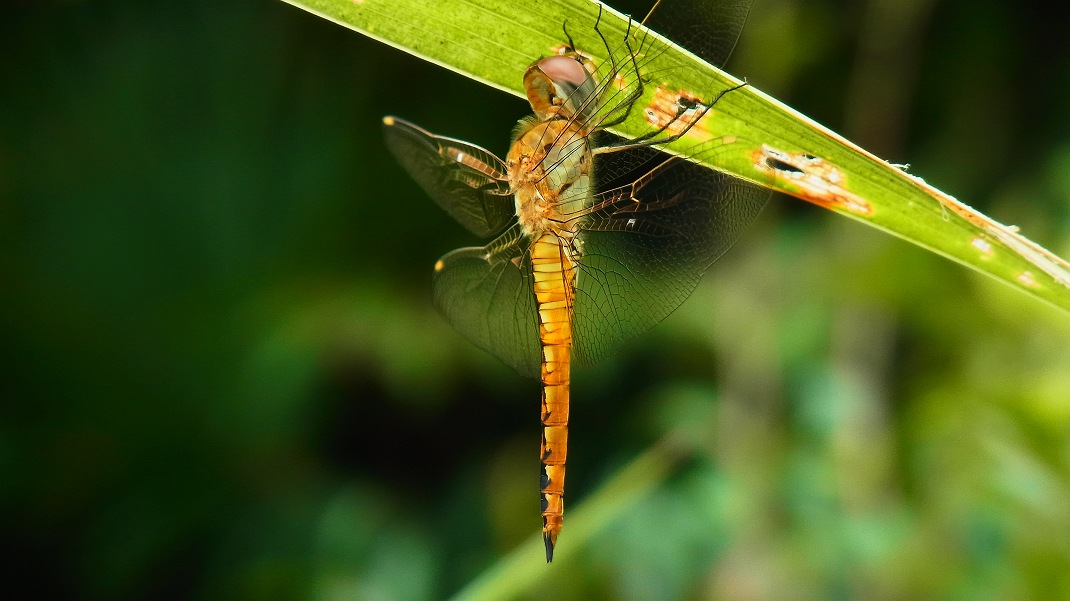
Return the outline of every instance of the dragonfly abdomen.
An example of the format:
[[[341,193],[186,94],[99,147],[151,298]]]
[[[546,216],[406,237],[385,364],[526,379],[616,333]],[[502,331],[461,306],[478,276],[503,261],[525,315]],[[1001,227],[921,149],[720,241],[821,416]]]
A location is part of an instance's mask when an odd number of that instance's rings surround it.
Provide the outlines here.
[[[562,526],[565,467],[567,448],[570,372],[572,340],[571,313],[574,295],[575,267],[566,249],[566,242],[552,231],[541,236],[532,246],[531,258],[539,322],[539,333],[542,350],[541,380],[543,384],[541,419],[543,427],[540,453],[542,468],[540,487],[543,522],[543,531],[547,561],[551,561],[557,538]]]

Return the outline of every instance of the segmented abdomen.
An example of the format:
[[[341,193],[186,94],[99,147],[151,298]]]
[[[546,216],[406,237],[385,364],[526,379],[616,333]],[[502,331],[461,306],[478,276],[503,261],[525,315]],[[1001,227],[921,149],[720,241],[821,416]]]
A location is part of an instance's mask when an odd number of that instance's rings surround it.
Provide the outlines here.
[[[567,241],[551,231],[541,236],[532,247],[531,257],[539,319],[539,329],[542,352],[541,378],[543,385],[541,417],[543,428],[541,447],[542,475],[540,483],[544,539],[548,561],[552,560],[553,550],[562,525],[565,466],[567,454],[567,429],[569,406],[570,363],[572,342],[572,306],[574,295],[575,269],[567,250]]]

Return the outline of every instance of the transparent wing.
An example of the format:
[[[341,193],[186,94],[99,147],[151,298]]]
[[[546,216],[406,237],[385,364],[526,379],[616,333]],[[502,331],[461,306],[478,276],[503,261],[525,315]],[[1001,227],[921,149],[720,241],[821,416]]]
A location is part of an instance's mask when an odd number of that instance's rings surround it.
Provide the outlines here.
[[[771,194],[767,189],[649,148],[635,147],[595,157],[596,193],[591,210],[577,221],[578,233],[574,250],[579,269],[573,319],[575,358],[579,364],[593,364],[616,351],[625,342],[653,327],[685,301],[712,263],[728,249],[756,217]],[[665,0],[656,4],[643,24],[683,46],[713,66],[722,66],[731,54],[749,13],[751,0]],[[602,133],[599,147],[624,147],[632,142]],[[634,102],[639,99],[622,95],[609,88],[607,95]],[[650,133],[651,139],[672,137],[662,129]],[[725,147],[710,143],[704,153],[722,152]],[[656,84],[666,73],[648,73],[649,82]],[[621,111],[618,107],[605,110],[608,119]],[[656,45],[645,52],[652,56],[658,53]]]
[[[436,264],[433,282],[433,295],[436,306],[456,330],[473,343],[494,355],[525,376],[538,377],[541,363],[541,351],[530,259],[526,255],[527,244],[519,226],[513,226],[484,248],[463,248],[448,253]]]
[[[681,46],[712,65],[720,67],[727,61],[745,24],[752,0],[658,0],[643,21],[644,28],[634,30],[622,44],[611,49],[617,42],[603,38],[610,60],[599,65],[597,74],[601,81],[598,107],[581,112],[586,130],[609,130],[624,122],[642,101],[650,87],[655,87],[655,100],[644,109],[652,126],[645,134],[627,140],[625,145],[652,145],[669,142],[682,134],[684,129],[701,118],[718,97],[715,93],[698,94],[693,90],[674,90],[666,83],[679,80],[677,70],[691,71],[697,67],[688,61],[681,62],[669,61],[654,68],[657,58],[673,45]],[[651,29],[672,42],[648,35]]]
[[[511,221],[516,213],[504,163],[493,154],[477,146],[455,139],[434,135],[413,124],[394,117],[385,117],[383,131],[388,148],[406,170],[434,201],[471,232],[484,238],[502,231]]]
[[[579,267],[573,320],[575,357],[579,364],[592,364],[613,353],[621,344],[656,325],[680,305],[692,293],[704,272],[739,238],[742,232],[757,216],[770,194],[768,190],[739,179],[648,148],[600,156],[604,172],[616,174],[619,181],[635,182],[598,194],[590,211],[576,220],[579,228],[573,253]]]
[[[752,0],[664,0],[655,5],[643,24],[668,37],[712,65],[722,67],[730,55],[747,20]]]

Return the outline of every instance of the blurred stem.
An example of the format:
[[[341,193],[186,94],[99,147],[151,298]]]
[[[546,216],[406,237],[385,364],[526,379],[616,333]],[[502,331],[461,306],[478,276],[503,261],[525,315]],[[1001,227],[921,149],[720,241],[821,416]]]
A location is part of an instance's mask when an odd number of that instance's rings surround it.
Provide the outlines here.
[[[557,566],[568,563],[586,543],[616,520],[622,519],[637,502],[664,482],[676,467],[694,452],[693,444],[687,442],[690,438],[680,431],[667,436],[620,470],[595,493],[587,498],[573,511],[566,511],[566,525],[562,532],[554,563],[541,570],[536,566],[545,560],[541,531],[532,537],[514,551],[499,561],[453,597],[453,601],[489,601],[516,598],[523,593],[536,590],[538,585],[554,575]]]

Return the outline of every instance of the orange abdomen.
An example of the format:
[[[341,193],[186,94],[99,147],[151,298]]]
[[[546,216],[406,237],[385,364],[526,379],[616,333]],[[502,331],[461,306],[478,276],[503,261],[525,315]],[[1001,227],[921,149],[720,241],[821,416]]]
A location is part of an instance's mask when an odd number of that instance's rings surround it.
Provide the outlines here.
[[[548,563],[551,559],[562,524],[565,465],[567,455],[570,367],[572,340],[572,305],[574,294],[575,272],[567,248],[568,242],[555,233],[551,232],[541,236],[532,247],[531,258],[534,275],[534,284],[539,316],[539,331],[542,348],[541,378],[543,385],[541,417],[543,428],[541,447],[542,476],[540,486],[543,521],[543,533]]]

